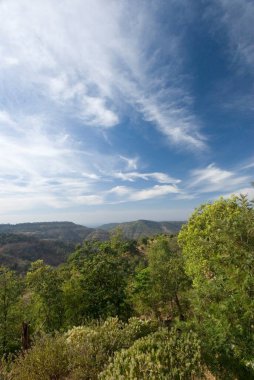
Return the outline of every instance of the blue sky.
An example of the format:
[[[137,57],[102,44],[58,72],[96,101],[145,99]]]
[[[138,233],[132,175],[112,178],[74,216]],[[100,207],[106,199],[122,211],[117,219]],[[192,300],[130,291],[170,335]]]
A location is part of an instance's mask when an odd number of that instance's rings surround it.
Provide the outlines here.
[[[235,193],[245,193],[254,198],[254,191],[250,184],[254,177],[254,2],[250,0],[118,0],[32,0],[1,0],[0,6],[0,223],[35,221],[68,220],[87,225],[139,219],[166,220],[185,220],[200,203]]]

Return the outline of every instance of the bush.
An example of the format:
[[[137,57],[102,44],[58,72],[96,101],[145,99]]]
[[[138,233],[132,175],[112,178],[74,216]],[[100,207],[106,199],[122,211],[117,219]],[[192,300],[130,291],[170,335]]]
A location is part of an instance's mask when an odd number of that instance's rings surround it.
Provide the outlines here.
[[[104,369],[115,352],[123,348],[128,348],[133,344],[135,340],[145,336],[157,329],[157,324],[149,321],[143,321],[136,318],[131,318],[129,323],[124,323],[117,318],[109,318],[105,322],[99,323],[95,323],[85,326],[75,327],[63,335],[58,335],[52,336],[46,335],[35,342],[32,348],[25,353],[17,356],[13,363],[6,362],[4,380],[56,380],[60,379],[77,380],[94,380],[98,378],[98,374]]]
[[[65,339],[63,336],[58,335],[54,337],[46,335],[36,341],[34,346],[23,354],[19,355],[11,366],[10,372],[5,375],[5,380],[56,380],[65,378],[69,374],[68,362],[69,354]]]
[[[174,328],[170,333],[165,329],[138,340],[129,348],[116,353],[113,359],[107,368],[99,375],[99,379],[104,380],[135,380],[139,379],[160,380],[180,380],[198,378],[202,378],[201,363],[200,345],[196,335],[192,332],[186,333],[178,331]]]
[[[108,363],[109,359],[113,356],[115,352],[123,348],[128,348],[133,344],[135,340],[152,332],[157,328],[156,324],[149,321],[143,321],[136,318],[131,318],[128,323],[123,323],[117,318],[109,318],[103,323],[98,325],[77,327],[69,331],[66,335],[66,340],[71,349],[71,365],[72,369],[70,378],[73,380],[90,380],[97,379],[99,374]]]

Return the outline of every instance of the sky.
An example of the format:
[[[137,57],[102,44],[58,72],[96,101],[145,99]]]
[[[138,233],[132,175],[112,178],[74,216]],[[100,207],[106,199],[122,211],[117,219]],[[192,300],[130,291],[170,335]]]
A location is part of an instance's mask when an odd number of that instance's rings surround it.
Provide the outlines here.
[[[11,223],[66,220],[89,226],[140,219],[161,220],[186,220],[199,204],[213,201],[219,197],[242,193],[254,198],[254,189],[251,185],[254,175],[254,0],[0,0],[0,223]]]

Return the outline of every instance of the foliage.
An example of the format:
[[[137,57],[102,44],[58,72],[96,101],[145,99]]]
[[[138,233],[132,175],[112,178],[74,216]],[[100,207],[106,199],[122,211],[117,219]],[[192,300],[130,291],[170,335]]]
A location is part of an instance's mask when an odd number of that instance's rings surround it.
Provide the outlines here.
[[[236,376],[247,379],[251,370],[246,368],[247,363],[253,363],[254,349],[254,210],[245,196],[220,199],[212,204],[203,205],[194,212],[187,225],[185,225],[179,235],[179,242],[183,249],[188,274],[192,277],[194,290],[192,300],[197,329],[204,343],[203,347],[208,361],[215,368],[226,368],[227,376],[232,372],[232,379]]]
[[[35,261],[23,279],[4,267],[0,267],[0,352],[2,356],[1,374],[5,380],[19,379],[30,380],[66,379],[70,380],[121,379],[198,379],[202,377],[201,367],[208,369],[220,380],[238,380],[254,378],[254,209],[245,196],[222,199],[199,207],[179,234],[179,247],[175,236],[161,235],[139,242],[124,239],[120,230],[116,230],[108,241],[88,241],[78,246],[65,264],[57,268],[47,265],[41,260]],[[25,352],[17,352],[21,347],[21,326],[24,321],[29,322],[30,332],[33,343],[32,348]],[[13,237],[7,234],[1,238],[7,248]],[[23,244],[27,239],[15,237],[16,244]],[[157,320],[154,322],[141,320],[140,316]],[[168,326],[168,330],[158,328]],[[140,318],[129,318],[134,315]]]
[[[33,347],[33,348],[18,356],[11,366],[10,372],[5,373],[4,380],[56,380],[64,379],[69,373],[69,354],[67,345],[64,337],[59,335],[55,336],[44,335],[44,336],[37,340]]]
[[[71,379],[75,380],[84,379],[90,380],[97,379],[99,374],[108,362],[115,352],[122,348],[127,348],[131,346],[135,340],[152,332],[157,328],[156,324],[146,321],[142,321],[133,317],[128,323],[123,323],[117,318],[109,318],[104,323],[95,325],[85,326],[75,328],[67,332],[67,341],[71,349]]]
[[[66,324],[70,326],[82,324],[88,319],[93,319],[106,318],[109,316],[118,316],[124,319],[128,319],[131,314],[131,310],[127,300],[126,289],[126,285],[133,266],[131,249],[137,249],[127,242],[123,242],[120,250],[120,243],[116,238],[112,238],[109,242],[102,242],[86,243],[73,254],[63,271],[64,281],[63,287],[65,308]]]
[[[19,337],[21,329],[20,316],[21,312],[18,307],[18,303],[21,292],[21,284],[18,278],[14,272],[4,267],[0,267],[0,354],[2,355],[11,351],[15,350],[19,345]]]
[[[131,346],[135,340],[157,330],[157,325],[149,321],[142,321],[133,317],[128,323],[123,323],[117,318],[110,318],[102,323],[95,323],[88,325],[73,328],[63,335],[58,334],[54,336],[44,335],[36,340],[32,348],[24,354],[20,354],[14,361],[9,370],[5,372],[5,380],[46,380],[67,378],[70,380],[90,380],[97,379],[99,374],[116,351],[122,348],[127,348]]]
[[[183,258],[179,249],[172,238],[164,235],[160,235],[149,243],[147,251],[147,257],[148,263],[146,267],[137,268],[136,275],[130,287],[131,298],[137,310],[142,313],[147,314],[152,314],[161,319],[172,318],[177,315],[180,319],[184,319],[183,313],[184,311],[180,301],[180,294],[188,287],[189,281],[184,271]]]
[[[31,293],[29,308],[29,316],[36,330],[41,330],[47,332],[53,331],[58,329],[62,326],[63,304],[63,297],[61,287],[62,286],[61,279],[57,271],[50,266],[45,264],[41,259],[32,264],[29,272],[27,272],[26,281],[28,289]]]
[[[97,254],[84,260],[83,265],[80,271],[72,271],[71,274],[70,280],[65,283],[64,289],[67,306],[67,311],[68,318],[71,317],[73,322],[72,310],[73,311],[73,303],[80,302],[79,315],[82,318],[89,318],[94,319],[117,315],[124,316],[127,311],[127,306],[124,301],[125,299],[125,280],[124,272],[121,261],[118,258],[111,255],[101,254]],[[76,294],[77,286],[80,292]]]
[[[193,332],[183,333],[174,329],[170,333],[165,329],[138,340],[127,350],[123,350],[117,353],[107,368],[98,376],[102,380],[134,380],[138,379],[165,380],[180,380],[196,378],[201,378],[201,362],[200,345],[197,337]]]

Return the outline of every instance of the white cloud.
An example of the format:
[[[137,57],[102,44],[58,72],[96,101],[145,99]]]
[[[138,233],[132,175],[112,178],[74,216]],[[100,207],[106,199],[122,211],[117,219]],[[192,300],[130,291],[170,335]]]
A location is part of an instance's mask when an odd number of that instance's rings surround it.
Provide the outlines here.
[[[191,177],[189,185],[189,189],[194,189],[200,193],[221,191],[226,189],[230,190],[231,188],[232,190],[238,186],[245,183],[249,180],[248,176],[237,175],[239,174],[231,171],[221,169],[213,164],[209,164],[206,168],[202,169],[196,169],[191,172]]]
[[[179,193],[179,189],[177,189],[177,187],[170,185],[155,185],[154,187],[142,190],[136,191],[132,194],[130,196],[130,200],[137,201],[155,198],[163,196],[170,194],[175,194]]]
[[[92,188],[94,183],[100,180],[100,175],[94,171],[90,164],[83,161],[76,152],[68,136],[60,133],[53,133],[49,134],[43,127],[46,123],[49,127],[51,123],[43,118],[32,116],[28,116],[15,121],[6,111],[0,113],[1,138],[0,161],[0,192],[3,210],[11,210],[16,206],[18,211],[42,206],[57,207],[65,207],[70,206],[79,195]],[[14,125],[15,133],[10,133]],[[17,199],[20,204],[17,206]],[[86,201],[91,202],[90,198]]]
[[[247,164],[242,167],[242,169],[247,170],[253,168],[254,168],[254,162],[251,162]]]
[[[112,175],[116,178],[118,178],[124,181],[128,181],[133,182],[139,179],[146,180],[144,181],[152,180],[156,181],[160,183],[179,183],[182,181],[181,180],[173,178],[164,173],[158,172],[150,173],[130,172],[117,172]]]
[[[227,179],[233,176],[233,173],[229,171],[223,170],[217,167],[213,164],[210,164],[209,166],[204,169],[197,169],[192,171],[192,174],[194,178],[192,185],[193,187],[201,182],[209,182],[213,184],[218,184]]]
[[[173,106],[169,104],[169,106],[162,106],[154,101],[154,99],[143,99],[140,103],[143,112],[146,120],[150,121],[155,123],[160,131],[167,136],[169,140],[176,144],[185,144],[186,147],[202,150],[206,148],[205,138],[198,132],[198,122],[195,117],[195,116],[188,112],[188,110],[180,105],[174,104]]]
[[[118,203],[119,201],[124,202],[135,201],[139,201],[156,198],[164,196],[170,194],[181,194],[182,191],[175,185],[154,185],[156,186],[140,189],[132,187],[120,186],[116,186],[107,191],[106,195],[110,195],[112,194],[117,196],[117,198],[109,201],[114,202]]]
[[[43,94],[47,100],[50,98],[88,125],[108,128],[116,125],[120,122],[123,102],[129,104],[173,143],[182,145],[186,148],[202,149],[205,145],[204,138],[198,133],[199,123],[191,109],[191,96],[181,76],[183,57],[180,35],[172,29],[170,38],[164,36],[161,25],[156,16],[156,8],[152,4],[148,8],[145,2],[120,2],[99,0],[93,1],[73,0],[71,4],[66,0],[60,3],[49,1],[10,0],[0,2],[1,21],[0,30],[0,39],[3,57],[12,57],[12,61],[19,64],[9,65],[9,70],[15,70],[13,79],[17,81],[17,86],[30,86],[37,96]],[[157,61],[161,55],[168,58],[172,63],[157,72]],[[172,3],[172,19],[174,20],[175,7]],[[165,83],[170,83],[166,88]]]
[[[111,127],[117,125],[119,121],[118,117],[113,111],[106,107],[105,100],[97,97],[91,97],[87,96],[83,98],[82,105],[82,110],[80,116],[86,124],[91,125],[102,127]]]
[[[123,186],[116,186],[114,187],[108,191],[108,194],[113,193],[111,194],[116,194],[118,196],[125,196],[130,194],[133,190],[131,188]]]
[[[133,158],[131,158],[125,157],[120,155],[120,157],[125,163],[126,161],[127,166],[126,170],[134,170],[132,169],[136,170],[137,169],[138,159],[137,157]]]
[[[229,197],[233,195],[237,195],[238,196],[243,195],[247,195],[249,200],[254,200],[254,188],[246,187],[247,188],[242,188],[237,190],[232,193],[228,193],[223,195],[223,196],[228,198]]]

